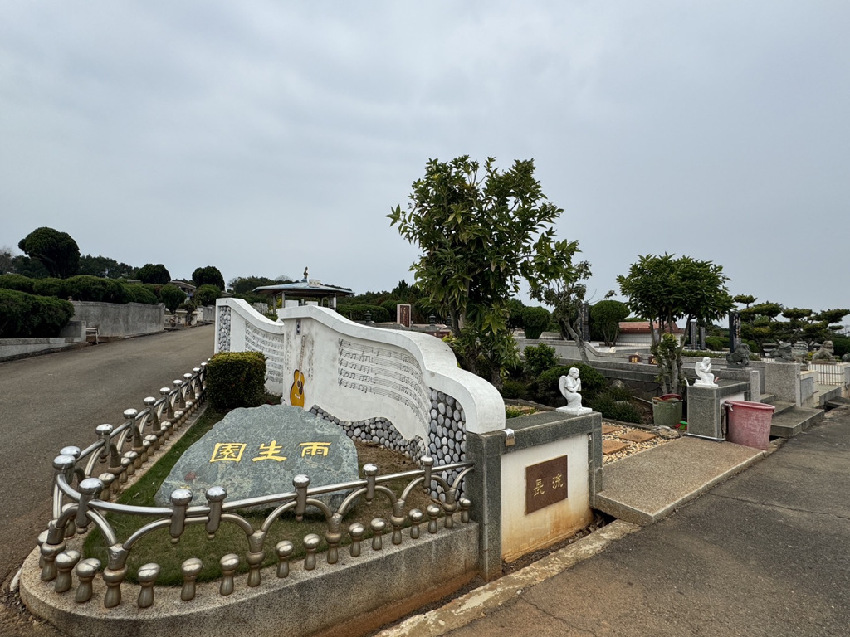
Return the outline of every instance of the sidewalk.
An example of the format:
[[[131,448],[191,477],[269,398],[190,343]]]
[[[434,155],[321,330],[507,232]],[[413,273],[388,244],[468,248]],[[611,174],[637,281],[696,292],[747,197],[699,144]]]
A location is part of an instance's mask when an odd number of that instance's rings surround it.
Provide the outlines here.
[[[645,528],[620,520],[522,570],[485,585],[429,613],[415,616],[379,634],[383,637],[402,635],[452,635],[458,637],[501,635],[539,637],[547,635],[719,636],[732,635],[797,636],[848,635],[850,623],[850,496],[850,410],[843,408],[828,413],[823,423],[789,441],[759,463],[762,453],[726,443],[687,439],[664,445],[605,467],[604,497],[638,522],[650,522],[671,515]],[[678,506],[705,491],[709,493],[678,510]],[[751,466],[747,472],[720,484],[725,478]]]

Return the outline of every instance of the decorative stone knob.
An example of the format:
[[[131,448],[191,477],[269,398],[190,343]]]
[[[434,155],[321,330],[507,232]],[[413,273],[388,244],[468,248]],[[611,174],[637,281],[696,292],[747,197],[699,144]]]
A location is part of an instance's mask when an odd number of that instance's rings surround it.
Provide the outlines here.
[[[349,526],[349,534],[352,541],[349,550],[351,557],[359,557],[361,552],[361,542],[365,533],[365,527],[360,523],[354,523]]]
[[[60,451],[60,455],[67,455],[73,457],[78,460],[81,454],[81,449],[76,446],[65,446]]]
[[[138,604],[138,608],[147,608],[153,605],[154,599],[154,583],[160,572],[160,566],[155,563],[148,563],[139,568],[138,575],[138,580],[141,588],[139,593]]]
[[[53,465],[54,469],[58,472],[64,472],[68,470],[73,468],[76,462],[76,458],[72,456],[68,455],[59,455],[54,458]]]
[[[386,522],[381,518],[374,518],[370,523],[370,527],[373,532],[372,545],[373,550],[378,551],[382,550],[382,535],[386,528]]]
[[[428,533],[436,533],[438,528],[437,521],[441,508],[435,504],[431,504],[427,506],[426,511],[429,518],[428,527]]]
[[[413,539],[418,539],[420,536],[420,524],[424,518],[423,512],[417,508],[410,510],[409,517],[411,521],[410,536]]]
[[[191,491],[187,489],[180,488],[175,490],[171,493],[170,500],[173,505],[178,506],[186,506],[192,501],[193,495]]]
[[[471,500],[464,497],[459,499],[459,505],[461,512],[461,523],[469,523],[469,512],[472,505]]]
[[[181,601],[189,601],[194,599],[196,591],[196,580],[203,566],[202,562],[199,558],[193,557],[184,561],[181,566],[181,570],[183,577],[183,583],[181,591]]]
[[[94,558],[88,558],[80,561],[76,568],[76,573],[79,580],[79,584],[75,596],[76,603],[84,603],[90,601],[93,591],[92,581],[100,568],[100,561]]]
[[[304,539],[304,544],[306,553],[304,570],[314,570],[316,565],[316,551],[321,541],[320,535],[310,533]]]
[[[209,502],[219,502],[224,500],[227,496],[227,492],[225,488],[221,486],[213,486],[206,490],[206,497]]]
[[[231,553],[224,556],[220,560],[222,571],[222,580],[220,588],[220,595],[225,596],[232,594],[234,587],[234,575],[239,563],[239,556]]]
[[[288,541],[279,541],[275,547],[275,551],[279,560],[276,573],[278,578],[284,578],[288,576],[290,571],[289,561],[294,549],[292,542]]]
[[[130,420],[128,419],[133,419],[137,416],[138,412],[136,409],[129,408],[131,409],[128,409],[124,410],[123,415],[125,419]]]
[[[63,593],[70,590],[72,582],[71,572],[79,561],[81,556],[79,552],[74,550],[69,550],[58,554],[56,558],[57,576],[55,580],[54,589],[56,593]]]

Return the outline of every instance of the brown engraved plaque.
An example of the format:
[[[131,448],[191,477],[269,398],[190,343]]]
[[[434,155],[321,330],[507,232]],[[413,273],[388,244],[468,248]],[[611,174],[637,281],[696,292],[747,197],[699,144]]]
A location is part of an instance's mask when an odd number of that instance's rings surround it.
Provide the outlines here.
[[[526,515],[567,498],[568,494],[567,481],[567,456],[562,456],[544,462],[526,467],[525,511]]]

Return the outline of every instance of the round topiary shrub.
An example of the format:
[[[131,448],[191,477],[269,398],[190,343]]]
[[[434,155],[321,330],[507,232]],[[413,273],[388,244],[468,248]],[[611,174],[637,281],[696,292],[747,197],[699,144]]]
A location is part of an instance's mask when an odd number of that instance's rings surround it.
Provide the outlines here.
[[[218,409],[230,409],[238,407],[252,407],[262,404],[265,394],[266,356],[258,352],[241,352],[237,353],[218,353],[211,358],[207,366],[207,392],[211,405]]]

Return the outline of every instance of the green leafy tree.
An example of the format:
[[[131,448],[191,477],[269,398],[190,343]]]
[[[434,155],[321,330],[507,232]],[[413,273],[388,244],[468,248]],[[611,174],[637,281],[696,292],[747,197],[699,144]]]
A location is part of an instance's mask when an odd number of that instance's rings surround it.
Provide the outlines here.
[[[255,288],[263,286],[278,284],[276,280],[270,278],[253,276],[237,277],[230,281],[229,286],[232,292],[236,295],[242,295],[251,294]]]
[[[169,312],[174,313],[187,296],[180,288],[170,284],[167,284],[162,286],[159,291],[159,297],[169,311]]]
[[[204,284],[197,288],[194,294],[193,299],[198,306],[207,306],[215,304],[216,299],[221,298],[222,293],[221,289],[214,285],[210,284]]]
[[[581,358],[584,362],[588,362],[588,357],[583,336],[584,304],[587,290],[585,281],[591,276],[590,263],[584,260],[575,264],[571,261],[563,265],[558,276],[548,281],[537,281],[531,283],[531,297],[554,307],[552,315],[558,326],[562,337],[571,339],[578,345]],[[571,242],[570,246],[574,252],[578,252],[577,242]]]
[[[7,246],[0,248],[0,275],[9,274],[14,274],[14,254],[11,248]]]
[[[516,360],[516,347],[508,327],[508,301],[518,292],[521,278],[531,282],[552,280],[569,264],[578,244],[554,241],[553,223],[562,210],[547,200],[534,176],[534,160],[516,161],[507,171],[499,171],[491,157],[482,166],[464,156],[445,162],[428,160],[424,177],[415,182],[407,210],[397,205],[388,217],[403,238],[420,248],[422,255],[411,267],[417,284],[432,305],[451,321],[454,349],[463,368],[487,378],[499,388],[502,383],[502,372],[507,363]]]
[[[78,273],[80,262],[80,253],[78,245],[69,234],[47,227],[40,227],[33,231],[18,243],[18,248],[32,258],[38,260],[52,277],[61,278],[67,278]]]
[[[622,302],[610,299],[606,299],[598,302],[592,306],[590,310],[592,325],[598,329],[606,346],[610,347],[615,345],[619,334],[619,323],[629,316],[629,311],[628,305]]]
[[[214,285],[221,290],[225,290],[225,284],[221,273],[218,268],[210,265],[205,267],[200,267],[194,270],[192,277],[193,283],[198,287],[208,284]]]
[[[753,299],[747,307],[739,311],[741,323],[741,336],[745,340],[754,342],[763,353],[765,343],[779,340],[784,338],[784,323],[776,322],[777,317],[782,314],[783,306],[777,303],[768,302],[753,304],[756,299],[748,296]],[[736,303],[746,303],[746,301],[737,300]]]
[[[121,263],[108,257],[87,255],[82,255],[80,259],[80,265],[79,274],[95,276],[104,278],[117,279],[123,278],[128,279],[135,278],[136,272],[136,268],[125,263]]]
[[[171,280],[171,276],[169,272],[163,264],[146,264],[136,271],[137,278],[146,284],[168,284]]]
[[[47,270],[41,262],[24,255],[18,255],[13,258],[12,272],[35,279],[46,278],[50,276]]]
[[[622,293],[629,299],[628,305],[631,310],[646,320],[657,321],[660,332],[671,334],[678,320],[686,319],[686,332],[694,320],[700,325],[706,325],[726,315],[733,307],[733,301],[726,286],[727,277],[722,273],[722,266],[685,256],[676,259],[671,255],[665,254],[661,256],[650,255],[640,256],[638,262],[631,266],[628,275],[617,278]],[[660,380],[664,393],[674,392],[681,393],[684,387],[683,376],[681,372],[681,346],[675,338],[676,346],[671,352],[668,341],[664,343],[663,352],[659,350],[659,334],[652,329],[653,350],[659,361]]]
[[[744,305],[748,308],[756,301],[756,297],[751,295],[743,294],[739,294],[733,297],[733,301],[738,304]]]

